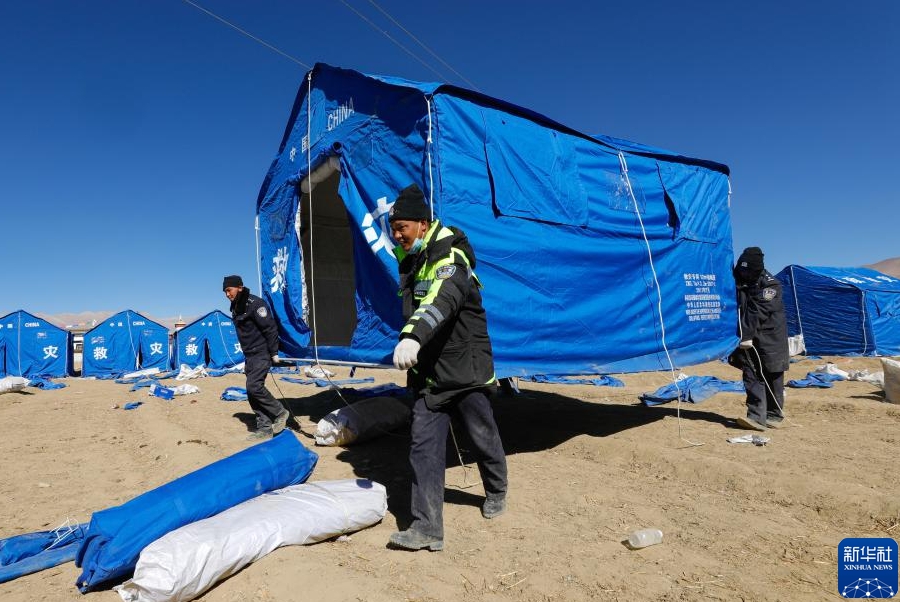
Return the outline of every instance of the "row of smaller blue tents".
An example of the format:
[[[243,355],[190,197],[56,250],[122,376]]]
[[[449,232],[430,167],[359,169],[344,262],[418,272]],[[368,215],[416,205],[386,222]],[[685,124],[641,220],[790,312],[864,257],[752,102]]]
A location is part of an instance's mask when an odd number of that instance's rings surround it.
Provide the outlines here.
[[[216,369],[230,368],[243,362],[244,358],[231,318],[217,309],[197,319],[176,332],[171,345],[166,327],[132,310],[125,310],[107,318],[85,333],[83,339],[81,377],[109,377],[140,370],[156,368],[166,370],[186,365],[192,369],[200,365]],[[74,349],[72,333],[24,310],[19,310],[0,318],[0,376],[45,377],[62,377],[74,374]]]

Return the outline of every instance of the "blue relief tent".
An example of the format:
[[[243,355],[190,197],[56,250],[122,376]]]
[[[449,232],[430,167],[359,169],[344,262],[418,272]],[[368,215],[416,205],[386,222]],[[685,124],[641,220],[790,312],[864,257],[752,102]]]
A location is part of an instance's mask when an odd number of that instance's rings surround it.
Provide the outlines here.
[[[191,368],[203,365],[209,368],[221,369],[230,368],[243,362],[244,356],[231,318],[221,311],[215,310],[192,322],[176,332],[174,349],[176,366],[186,365]]]
[[[436,217],[466,232],[476,253],[498,376],[626,372],[669,368],[668,355],[677,367],[724,357],[737,345],[728,169],[723,165],[609,137],[586,135],[527,109],[452,85],[415,82],[316,64],[301,85],[278,153],[263,183],[257,202],[263,294],[279,319],[282,352],[294,357],[389,364],[401,322],[397,267],[386,216],[399,190],[414,182],[423,189]]]
[[[19,310],[0,318],[0,377],[8,376],[35,377],[64,377],[73,373],[72,335],[68,331],[23,310]]]
[[[124,310],[102,321],[83,335],[82,377],[110,377],[133,371],[152,368],[168,369],[170,364],[168,329],[132,310]]]
[[[790,265],[776,275],[784,287],[784,298],[789,336],[802,334],[807,353],[823,355],[900,355],[900,280],[877,271],[865,268],[844,268]]]

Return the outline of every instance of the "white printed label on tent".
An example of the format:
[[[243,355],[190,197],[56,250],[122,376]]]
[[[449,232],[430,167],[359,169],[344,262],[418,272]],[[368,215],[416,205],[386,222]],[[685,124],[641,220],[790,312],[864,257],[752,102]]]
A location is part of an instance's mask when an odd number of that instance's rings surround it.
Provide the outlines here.
[[[717,290],[717,281],[716,274],[690,273],[682,273],[685,286],[688,290],[684,296],[685,304],[685,313],[690,321],[720,320],[722,308],[721,298]]]

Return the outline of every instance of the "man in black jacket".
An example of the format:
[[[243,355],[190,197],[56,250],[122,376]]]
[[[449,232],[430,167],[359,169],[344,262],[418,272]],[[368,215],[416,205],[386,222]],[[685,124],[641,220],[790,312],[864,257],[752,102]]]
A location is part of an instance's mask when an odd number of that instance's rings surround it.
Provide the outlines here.
[[[410,550],[441,550],[443,546],[443,524],[442,511],[445,481],[447,438],[452,416],[456,416],[467,429],[477,454],[477,462],[486,495],[481,511],[486,519],[497,517],[506,511],[507,471],[505,454],[487,394],[496,388],[491,346],[478,280],[474,273],[475,255],[465,235],[433,219],[419,187],[414,184],[401,191],[389,214],[393,238],[399,244],[395,251],[400,262],[400,285],[405,323],[394,351],[393,362],[397,368],[407,370],[408,385],[415,397],[412,414],[410,461],[413,472],[411,499],[412,525],[390,537],[390,546]]]
[[[224,277],[223,290],[226,296],[231,302],[231,315],[240,344],[245,357],[245,371],[248,401],[256,416],[256,429],[249,434],[247,440],[262,440],[270,438],[284,429],[290,415],[287,409],[271,395],[265,386],[265,379],[273,363],[277,361],[278,345],[278,328],[274,317],[263,299],[253,295],[243,285],[242,278],[236,274]]]
[[[789,353],[786,320],[781,283],[764,268],[763,253],[759,247],[748,247],[740,256],[734,269],[738,297],[740,346],[732,354],[731,363],[742,370],[746,394],[747,416],[737,419],[739,426],[763,432],[767,427],[778,428],[784,417],[784,373],[789,367]]]

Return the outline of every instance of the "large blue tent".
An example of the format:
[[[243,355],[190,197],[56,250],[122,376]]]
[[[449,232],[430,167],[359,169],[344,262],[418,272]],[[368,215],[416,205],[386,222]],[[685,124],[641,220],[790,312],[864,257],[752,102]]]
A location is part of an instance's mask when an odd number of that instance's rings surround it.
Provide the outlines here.
[[[452,85],[415,82],[316,64],[301,85],[277,155],[262,186],[257,203],[263,293],[280,322],[282,352],[295,357],[388,364],[401,322],[397,269],[387,216],[397,192],[414,181],[423,189],[437,219],[466,231],[477,255],[476,272],[482,285],[498,376],[643,371],[685,366],[726,356],[736,345],[736,313],[731,272],[733,259],[727,166],[609,137],[586,135],[527,109]]]
[[[176,332],[174,349],[176,366],[186,365],[192,369],[202,364],[210,368],[223,369],[232,367],[244,361],[244,356],[231,318],[219,310],[215,310],[192,322]]]
[[[82,376],[113,376],[137,370],[153,368],[168,369],[170,357],[168,331],[165,327],[132,310],[125,310],[106,319],[84,334],[83,345]]]
[[[788,331],[791,336],[802,334],[807,352],[812,354],[831,355],[900,355],[900,280],[877,271],[865,268],[845,268],[789,265],[776,275],[783,285]]]
[[[23,310],[18,310],[0,318],[0,377],[8,375],[26,377],[63,377],[72,373],[73,364],[72,335],[66,330]]]

